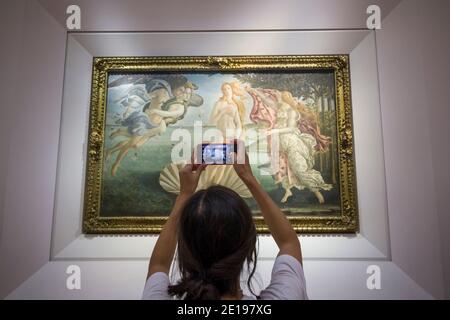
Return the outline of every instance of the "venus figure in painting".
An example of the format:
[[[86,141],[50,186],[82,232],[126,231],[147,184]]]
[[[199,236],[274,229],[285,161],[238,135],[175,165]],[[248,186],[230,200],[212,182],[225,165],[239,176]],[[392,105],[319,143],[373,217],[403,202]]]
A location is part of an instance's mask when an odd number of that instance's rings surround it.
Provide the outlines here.
[[[231,141],[238,138],[243,135],[243,127],[245,111],[245,107],[242,101],[239,97],[244,93],[237,82],[226,82],[221,85],[222,96],[215,104],[210,116],[209,123],[216,126],[220,134],[218,132],[219,137],[215,137],[215,142]],[[222,165],[224,166],[211,166],[206,169],[198,184],[198,189],[206,189],[207,187],[219,184],[234,190],[243,198],[247,198],[251,197],[251,193],[235,172],[231,166]],[[179,194],[180,190],[180,182],[179,175],[180,165],[172,163],[164,167],[161,172],[159,181],[162,188],[168,192],[172,193]]]
[[[282,92],[275,90],[260,90],[247,87],[248,92],[255,97],[259,98],[256,100],[272,109],[274,117],[268,122],[271,122],[271,129],[267,132],[273,140],[275,133],[278,137],[279,141],[280,160],[279,171],[275,173],[275,179],[276,183],[280,183],[285,190],[285,194],[280,202],[285,203],[292,194],[291,188],[295,187],[301,190],[306,188],[313,192],[316,197],[321,204],[325,202],[324,198],[320,190],[330,190],[333,186],[325,183],[320,172],[314,169],[314,158],[317,141],[315,137],[308,133],[302,133],[299,129],[300,113],[292,106],[288,103],[292,101],[292,95],[286,91]]]
[[[241,138],[244,132],[243,125],[244,127],[245,107],[241,98],[244,92],[239,88],[239,83],[235,82],[230,83],[226,82],[221,85],[222,96],[215,104],[210,117],[209,123],[216,126],[222,134],[223,141]]]

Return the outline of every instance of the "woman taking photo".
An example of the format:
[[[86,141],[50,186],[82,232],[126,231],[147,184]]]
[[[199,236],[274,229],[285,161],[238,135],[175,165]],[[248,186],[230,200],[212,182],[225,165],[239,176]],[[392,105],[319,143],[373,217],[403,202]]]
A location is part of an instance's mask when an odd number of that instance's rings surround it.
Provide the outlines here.
[[[157,299],[162,300],[176,298],[190,300],[233,299],[237,300],[264,299],[307,299],[305,280],[303,272],[300,242],[289,221],[257,181],[252,172],[247,155],[245,155],[245,164],[233,164],[237,174],[247,186],[260,209],[263,217],[279,249],[272,271],[270,285],[257,295],[253,290],[251,283],[257,265],[257,233],[250,209],[244,200],[232,190],[221,186],[214,186],[195,192],[200,176],[206,166],[202,165],[188,164],[180,172],[180,192],[170,215],[156,243],[150,259],[148,274],[143,294],[143,299]],[[169,272],[178,244],[176,264],[181,277],[176,283],[171,284],[169,280]],[[241,274],[247,275],[246,284],[251,295],[244,295],[241,286]]]

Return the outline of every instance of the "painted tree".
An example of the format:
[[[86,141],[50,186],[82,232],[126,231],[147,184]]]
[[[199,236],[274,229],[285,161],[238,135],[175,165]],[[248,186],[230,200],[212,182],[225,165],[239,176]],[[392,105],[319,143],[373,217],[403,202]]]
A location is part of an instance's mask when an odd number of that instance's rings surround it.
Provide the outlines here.
[[[289,91],[295,96],[313,100],[316,106],[320,103],[320,99],[329,98],[334,98],[334,80],[333,73],[327,72],[315,72],[313,73],[261,73],[237,74],[235,77],[242,82],[249,83],[252,87],[257,88],[276,89],[282,91]]]

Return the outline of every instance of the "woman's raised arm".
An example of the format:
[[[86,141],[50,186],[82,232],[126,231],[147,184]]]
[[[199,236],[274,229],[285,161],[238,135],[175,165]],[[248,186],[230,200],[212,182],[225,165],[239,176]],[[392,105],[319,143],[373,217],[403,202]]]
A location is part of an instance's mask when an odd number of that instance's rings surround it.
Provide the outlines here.
[[[147,278],[157,272],[169,273],[170,268],[174,255],[177,243],[178,227],[178,220],[181,213],[186,202],[196,190],[201,173],[205,167],[204,165],[187,164],[180,172],[180,193],[177,198],[171,213],[159,236],[151,255],[148,271]]]
[[[248,155],[245,153],[245,163],[241,164],[234,164],[235,171],[242,180],[247,186],[257,203],[261,211],[263,217],[279,249],[279,255],[283,254],[287,254],[292,256],[302,263],[302,258],[300,242],[295,231],[288,220],[285,215],[262,187],[254,176],[250,167]],[[237,148],[245,148],[243,143],[239,143]]]

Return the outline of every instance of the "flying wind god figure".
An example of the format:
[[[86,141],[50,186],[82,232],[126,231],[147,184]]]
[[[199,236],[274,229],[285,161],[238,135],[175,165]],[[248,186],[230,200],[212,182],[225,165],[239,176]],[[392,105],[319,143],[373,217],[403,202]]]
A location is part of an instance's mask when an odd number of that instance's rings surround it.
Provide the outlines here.
[[[189,106],[193,106],[197,107],[203,104],[203,98],[193,91],[199,88],[185,78],[181,78],[171,84],[167,81],[160,79],[155,79],[145,80],[146,83],[140,83],[142,79],[138,80],[131,85],[127,84],[122,84],[115,88],[111,88],[118,90],[122,93],[116,101],[124,110],[122,114],[116,115],[116,121],[121,127],[113,132],[110,136],[111,140],[117,137],[124,137],[125,140],[118,142],[112,147],[106,150],[105,162],[117,151],[118,154],[112,166],[111,175],[115,176],[122,160],[128,153],[132,149],[138,149],[153,137],[164,133],[168,125],[173,124],[184,118]]]

